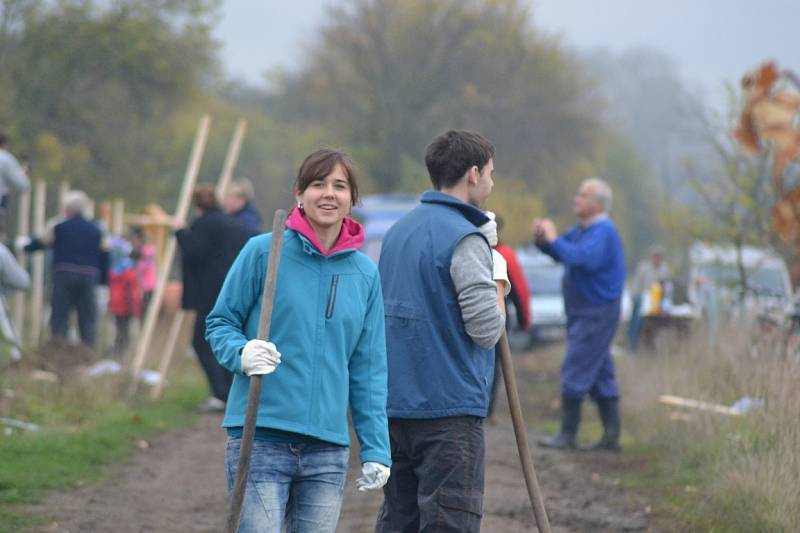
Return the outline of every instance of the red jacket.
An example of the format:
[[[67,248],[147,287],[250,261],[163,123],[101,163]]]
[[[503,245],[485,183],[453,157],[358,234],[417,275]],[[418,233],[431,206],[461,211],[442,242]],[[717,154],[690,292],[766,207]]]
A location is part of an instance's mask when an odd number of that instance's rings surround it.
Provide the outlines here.
[[[502,243],[498,243],[496,249],[503,257],[507,263],[508,274],[512,288],[509,296],[517,311],[518,322],[520,329],[527,330],[531,323],[531,314],[529,305],[530,293],[523,270],[512,248]]]
[[[109,272],[109,309],[112,314],[118,316],[140,316],[142,309],[142,293],[137,278],[136,272],[133,268],[120,272]]]

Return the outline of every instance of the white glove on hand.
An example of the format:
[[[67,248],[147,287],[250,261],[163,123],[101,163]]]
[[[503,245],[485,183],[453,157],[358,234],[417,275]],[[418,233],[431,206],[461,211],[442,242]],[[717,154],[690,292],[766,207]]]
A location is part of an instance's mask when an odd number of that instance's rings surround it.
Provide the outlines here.
[[[491,247],[495,247],[498,243],[498,239],[497,224],[495,221],[495,214],[490,211],[486,211],[485,214],[490,220],[482,225],[478,227],[479,231],[485,236],[489,243]]]
[[[506,296],[510,293],[511,285],[507,272],[507,263],[505,259],[497,250],[493,249],[492,251],[493,265],[493,279],[496,281],[503,281],[505,285],[505,291],[504,295]]]
[[[362,492],[379,489],[385,485],[390,476],[390,468],[382,464],[375,462],[366,462],[362,464],[362,472],[363,476],[356,481],[358,490]]]
[[[273,343],[258,339],[252,339],[246,343],[242,351],[241,358],[241,362],[242,372],[248,376],[255,375],[263,375],[272,373],[281,362],[281,354],[277,351],[276,347]]]
[[[14,240],[13,244],[16,251],[21,251],[28,245],[33,241],[29,236],[17,236]]]

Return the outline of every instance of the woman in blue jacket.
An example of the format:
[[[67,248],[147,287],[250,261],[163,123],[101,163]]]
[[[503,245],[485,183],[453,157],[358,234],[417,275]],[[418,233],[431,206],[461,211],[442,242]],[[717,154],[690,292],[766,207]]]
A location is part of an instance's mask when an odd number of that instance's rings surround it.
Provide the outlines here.
[[[288,531],[335,532],[342,500],[348,461],[349,434],[346,410],[350,407],[354,428],[359,441],[363,476],[357,480],[358,490],[380,489],[387,481],[391,464],[386,414],[387,374],[383,302],[377,266],[358,250],[365,238],[362,226],[347,216],[359,196],[352,163],[344,153],[324,148],[309,155],[301,165],[294,188],[298,204],[288,217],[278,273],[269,342],[256,339],[265,274],[272,233],[251,238],[232,266],[217,301],[207,320],[207,337],[220,363],[235,374],[222,425],[229,431],[226,458],[229,491],[234,482],[246,409],[249,375],[264,375],[249,476],[239,531],[280,531],[285,524]]]

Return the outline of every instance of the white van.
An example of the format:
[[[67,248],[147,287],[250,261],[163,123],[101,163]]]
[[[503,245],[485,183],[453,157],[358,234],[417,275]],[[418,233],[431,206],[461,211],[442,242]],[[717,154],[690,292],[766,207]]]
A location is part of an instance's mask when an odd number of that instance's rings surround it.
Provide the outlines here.
[[[759,310],[770,307],[790,309],[793,292],[788,270],[784,259],[771,249],[748,246],[741,247],[741,262],[745,272],[746,282],[744,298],[740,300],[740,296],[743,289],[741,275],[737,261],[737,252],[734,246],[726,244],[710,244],[695,242],[689,249],[689,281],[687,289],[688,301],[696,305],[702,305],[701,291],[710,287],[716,291],[721,304],[728,306],[741,302],[746,310]]]

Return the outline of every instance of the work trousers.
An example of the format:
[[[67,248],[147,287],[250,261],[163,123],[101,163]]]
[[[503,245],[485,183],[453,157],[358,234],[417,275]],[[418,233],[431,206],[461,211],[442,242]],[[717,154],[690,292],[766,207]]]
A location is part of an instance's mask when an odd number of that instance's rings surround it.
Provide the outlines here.
[[[210,345],[205,338],[206,326],[206,318],[209,311],[197,311],[194,327],[193,342],[193,347],[206,376],[213,396],[222,401],[226,402],[233,379],[233,374],[225,368],[219,364]]]
[[[78,317],[78,324],[81,341],[89,347],[93,347],[96,336],[97,315],[95,293],[97,282],[96,276],[71,272],[55,271],[52,278],[51,316],[50,320],[51,332],[54,337],[67,338],[69,315],[72,308],[76,310]]]
[[[378,518],[376,533],[449,532],[467,533],[479,531],[482,514],[485,451],[483,418],[472,416],[456,416],[436,419],[389,419],[389,427],[392,458],[391,475],[384,489],[384,502]]]

